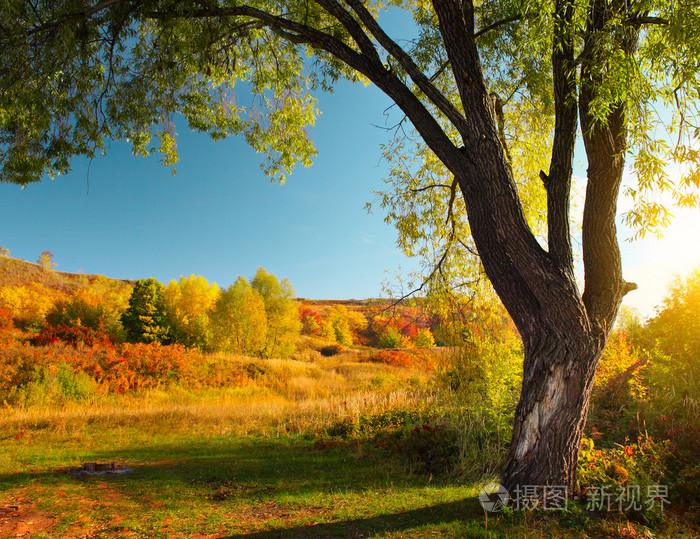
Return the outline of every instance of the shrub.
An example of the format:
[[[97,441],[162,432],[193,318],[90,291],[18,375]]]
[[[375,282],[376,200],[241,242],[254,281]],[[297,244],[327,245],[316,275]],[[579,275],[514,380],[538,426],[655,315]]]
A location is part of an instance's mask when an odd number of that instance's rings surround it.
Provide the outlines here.
[[[370,452],[388,453],[392,459],[399,457],[408,465],[411,472],[435,475],[453,472],[458,461],[460,453],[457,430],[451,422],[437,417],[433,411],[411,408],[397,408],[374,414],[363,415],[358,417],[346,417],[326,429],[325,434],[331,437],[364,442]]]
[[[378,436],[374,445],[385,448],[397,454],[406,461],[413,472],[434,475],[448,474],[454,470],[459,460],[460,450],[458,433],[454,427],[447,424],[433,424],[423,423],[400,430],[387,436]]]
[[[123,340],[124,331],[120,321],[120,312],[111,311],[104,304],[91,302],[80,296],[75,295],[70,298],[58,301],[46,315],[46,321],[48,325],[56,328],[60,326],[68,326],[88,328],[97,332],[109,334],[114,341]]]
[[[380,351],[379,353],[375,354],[369,358],[373,361],[378,362],[397,367],[409,367],[413,365],[414,361],[412,356],[404,352],[394,350],[390,351]]]
[[[413,408],[396,408],[373,414],[362,415],[358,417],[345,417],[326,429],[327,436],[350,439],[370,440],[382,433],[394,432],[404,427],[423,421],[426,412]]]
[[[325,357],[330,357],[336,355],[341,352],[342,349],[340,345],[334,344],[332,345],[324,346],[320,351],[321,355]]]
[[[68,402],[77,402],[87,400],[97,392],[98,384],[84,372],[75,372],[67,363],[60,363],[56,365],[44,366],[34,372],[30,381],[11,392],[7,400],[25,409],[34,406],[59,405]]]
[[[0,329],[8,329],[13,327],[13,323],[12,318],[10,314],[6,309],[0,308]]]
[[[578,496],[594,509],[608,510],[608,502],[611,509],[627,513],[628,515],[651,524],[659,522],[663,516],[658,500],[652,501],[648,495],[651,492],[657,492],[659,487],[666,489],[670,496],[674,491],[669,485],[664,463],[670,456],[670,444],[666,442],[655,442],[648,436],[643,436],[635,443],[618,444],[610,448],[596,448],[593,440],[586,438],[582,439],[579,457],[577,478],[581,489]],[[666,496],[665,503],[669,503],[670,499]]]
[[[321,334],[322,326],[322,320],[319,314],[309,307],[302,307],[299,312],[302,326],[301,332],[305,335],[318,336]]]
[[[393,327],[388,327],[380,334],[377,342],[377,346],[381,348],[397,348],[402,346],[403,341],[403,337],[401,333],[397,328]]]
[[[62,342],[75,347],[82,345],[91,347],[99,345],[110,345],[111,343],[102,325],[96,330],[90,327],[83,326],[57,325],[59,326],[46,328],[37,336],[33,340],[34,344],[41,346]]]
[[[643,379],[643,375],[647,365],[647,359],[633,347],[624,331],[612,333],[597,369],[591,401],[591,409],[588,421],[617,441],[622,442],[627,437],[636,438],[638,433],[629,430],[628,425],[630,419],[635,416],[640,406],[647,396],[647,388]]]

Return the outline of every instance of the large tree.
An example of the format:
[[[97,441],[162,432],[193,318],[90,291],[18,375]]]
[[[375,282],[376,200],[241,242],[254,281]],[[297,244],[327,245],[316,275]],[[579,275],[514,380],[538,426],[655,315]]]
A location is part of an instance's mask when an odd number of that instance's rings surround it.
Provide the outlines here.
[[[572,485],[595,370],[623,296],[635,286],[623,281],[615,220],[626,154],[633,153],[637,180],[629,189],[637,204],[627,217],[642,231],[666,217],[653,191],[666,190],[681,204],[696,204],[698,142],[689,140],[697,126],[700,9],[695,1],[671,2],[648,0],[498,0],[476,3],[471,0],[394,1],[389,5],[412,13],[416,38],[401,45],[380,25],[381,0],[5,0],[0,8],[0,70],[0,155],[3,180],[23,184],[68,171],[71,157],[102,152],[107,138],[131,139],[136,153],[148,154],[157,145],[166,164],[175,163],[173,114],[182,113],[192,128],[207,131],[215,138],[242,132],[251,145],[266,154],[265,171],[282,179],[297,161],[307,165],[314,153],[304,130],[316,117],[311,91],[331,87],[340,77],[371,82],[392,99],[406,119],[400,126],[417,134],[435,162],[448,173],[449,209],[461,198],[481,264],[521,334],[525,351],[522,397],[516,411],[512,443],[503,478],[504,485]],[[538,130],[539,141],[550,141],[541,177],[546,195],[546,238],[540,242],[527,222],[518,185],[518,157],[528,150],[513,139],[512,112]],[[574,148],[577,137],[582,138],[588,163],[581,235],[585,279],[581,290],[575,278],[570,217]],[[674,141],[667,146],[657,137],[655,110],[672,109],[660,119],[674,126]],[[693,162],[675,182],[665,173],[664,162],[671,157]],[[247,110],[238,99],[233,85],[239,80],[256,101]]]

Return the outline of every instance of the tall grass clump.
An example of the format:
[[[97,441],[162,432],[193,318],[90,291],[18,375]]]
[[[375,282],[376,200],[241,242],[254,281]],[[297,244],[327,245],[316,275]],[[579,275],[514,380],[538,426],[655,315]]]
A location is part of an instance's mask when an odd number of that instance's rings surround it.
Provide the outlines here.
[[[488,476],[498,472],[504,460],[510,441],[514,412],[518,401],[521,386],[523,357],[519,341],[506,342],[484,338],[473,338],[462,346],[454,347],[451,355],[437,374],[435,382],[444,415],[449,418],[458,434],[459,459],[456,471],[459,475],[474,477]]]

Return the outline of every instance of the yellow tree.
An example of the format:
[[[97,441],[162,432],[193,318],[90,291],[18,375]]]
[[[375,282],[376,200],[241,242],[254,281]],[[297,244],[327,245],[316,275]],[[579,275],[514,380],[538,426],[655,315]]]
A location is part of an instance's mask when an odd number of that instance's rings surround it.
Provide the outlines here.
[[[167,319],[171,328],[172,337],[174,341],[190,347],[205,349],[211,339],[208,313],[214,305],[220,293],[219,288],[216,283],[209,284],[207,280],[201,276],[190,275],[189,277],[181,277],[179,281],[172,280],[164,290],[164,300]]]
[[[213,334],[213,345],[216,349],[227,352],[253,356],[262,355],[265,349],[267,330],[267,318],[264,301],[259,292],[253,288],[244,277],[239,276],[235,283],[221,293],[212,310],[210,315]]]
[[[267,316],[267,332],[264,353],[265,357],[288,357],[295,351],[296,339],[300,332],[301,327],[297,306],[294,300],[295,294],[291,284],[288,279],[278,280],[276,276],[268,272],[260,266],[251,282],[252,288],[259,292],[263,299]]]

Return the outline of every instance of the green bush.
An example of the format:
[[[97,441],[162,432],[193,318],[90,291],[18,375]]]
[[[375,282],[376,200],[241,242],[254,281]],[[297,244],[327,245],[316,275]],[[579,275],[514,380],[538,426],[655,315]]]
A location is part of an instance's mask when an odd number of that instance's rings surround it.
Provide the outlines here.
[[[375,445],[381,448],[385,448],[405,460],[413,473],[421,473],[431,475],[442,475],[454,472],[459,461],[460,455],[459,435],[454,425],[449,423],[437,424],[420,423],[411,425],[388,435],[380,435],[376,438]]]
[[[388,327],[385,331],[380,334],[378,338],[377,346],[381,348],[398,348],[402,346],[403,336],[397,328],[393,327]]]
[[[97,392],[98,384],[84,372],[75,373],[65,362],[60,364],[44,366],[33,373],[28,383],[17,388],[10,392],[7,402],[25,409],[33,406],[60,405],[69,402],[80,402],[88,400]]]
[[[106,332],[116,341],[122,341],[126,338],[120,319],[120,313],[109,310],[104,304],[93,304],[80,297],[57,301],[54,306],[46,315],[46,322],[50,327],[55,328],[62,326],[77,327],[81,326],[95,331]]]
[[[435,475],[451,473],[456,467],[460,457],[459,435],[454,423],[448,418],[438,416],[435,411],[409,408],[399,408],[379,413],[344,418],[325,430],[325,434],[330,437],[364,442],[367,449],[371,454],[378,452],[387,454],[394,460],[397,456],[406,463],[412,473],[422,473]]]

